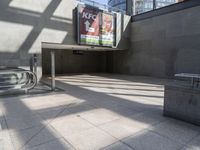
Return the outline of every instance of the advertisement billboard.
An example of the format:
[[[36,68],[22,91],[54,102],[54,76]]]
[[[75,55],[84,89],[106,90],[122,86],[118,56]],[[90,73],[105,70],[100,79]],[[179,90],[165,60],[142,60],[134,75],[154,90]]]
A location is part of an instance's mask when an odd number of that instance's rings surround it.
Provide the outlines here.
[[[113,14],[106,12],[95,7],[79,5],[78,8],[78,43],[81,44],[90,45],[107,46],[112,47],[114,42],[114,18]]]
[[[102,13],[101,17],[102,21],[101,30],[101,35],[100,42],[101,40],[101,45],[106,46],[113,46],[114,40],[114,19],[113,15],[106,13]]]

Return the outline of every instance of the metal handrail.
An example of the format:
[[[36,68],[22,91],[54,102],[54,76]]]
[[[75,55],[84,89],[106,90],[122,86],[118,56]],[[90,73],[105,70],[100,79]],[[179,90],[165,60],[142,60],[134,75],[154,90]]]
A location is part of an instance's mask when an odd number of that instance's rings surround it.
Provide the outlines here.
[[[2,83],[4,82],[0,82],[0,90],[1,89],[20,89],[28,91],[29,90],[33,89],[37,84],[37,78],[36,74],[30,71],[19,68],[6,68],[2,70],[0,70],[0,75],[13,75],[22,74],[22,78],[20,79],[18,79],[16,83],[6,83],[8,84],[1,85],[1,83]],[[26,77],[25,79],[21,79],[23,78]],[[25,73],[25,76],[24,75]]]

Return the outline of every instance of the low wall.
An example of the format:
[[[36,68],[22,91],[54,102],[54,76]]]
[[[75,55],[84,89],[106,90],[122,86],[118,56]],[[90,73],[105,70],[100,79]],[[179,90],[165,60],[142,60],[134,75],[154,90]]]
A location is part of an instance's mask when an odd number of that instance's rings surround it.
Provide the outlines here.
[[[187,86],[179,85],[181,86],[176,85],[172,85],[170,86],[165,86],[164,103],[164,115],[167,116],[179,119],[195,124],[200,125],[200,89],[189,87],[191,86]]]

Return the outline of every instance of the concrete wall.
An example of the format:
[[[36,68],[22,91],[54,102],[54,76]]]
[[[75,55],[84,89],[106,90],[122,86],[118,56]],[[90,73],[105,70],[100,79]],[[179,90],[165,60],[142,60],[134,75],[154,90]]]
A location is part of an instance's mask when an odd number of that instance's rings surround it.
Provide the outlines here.
[[[106,72],[106,52],[90,52],[86,51],[78,52],[81,54],[74,54],[73,51],[65,50],[57,50],[55,54],[55,59],[56,59],[55,63],[56,67],[56,74],[75,73],[82,73],[101,72]],[[42,60],[43,74],[49,74],[51,73],[50,55],[50,51],[48,50],[43,50],[42,55]]]
[[[172,77],[176,73],[184,72],[193,73],[200,73],[200,21],[199,17],[200,15],[200,6],[197,6],[179,11],[138,21],[132,22],[131,25],[131,45],[128,52],[114,53],[110,58],[110,67],[114,72],[148,76],[163,77]]]
[[[199,88],[189,86],[185,85],[181,85],[181,84],[177,82],[176,85],[165,86],[164,99],[164,106],[163,115],[171,117],[192,123],[198,125],[200,125],[200,110],[199,112],[200,106],[200,92]]]
[[[77,4],[75,0],[44,0],[40,1],[30,0],[1,0],[0,3],[0,62],[0,66],[15,67],[22,67],[26,69],[30,69],[30,60],[33,54],[38,54],[38,77],[40,78],[42,74],[41,61],[41,42],[47,42],[64,43],[75,44],[74,35],[74,26],[72,25],[73,21],[73,10]]]
[[[76,24],[74,15],[73,11],[77,5],[77,1],[75,0],[23,0],[0,0],[0,62],[0,66],[15,67],[21,67],[26,69],[30,69],[30,64],[33,54],[37,54],[38,58],[38,66],[37,73],[39,79],[42,75],[42,63],[41,50],[42,52],[41,42],[50,42],[68,44],[77,44],[76,39]],[[102,55],[96,54],[92,55],[86,54],[82,56],[75,56],[70,54],[72,52],[65,53],[65,55],[69,55],[73,57],[71,59],[75,59],[77,66],[72,63],[73,67],[78,67],[72,69],[72,71],[80,68],[80,66],[87,63],[83,63],[86,59],[87,61],[91,60],[90,63],[96,64],[96,67],[99,68],[99,64],[97,62],[93,62],[93,60],[101,60]],[[95,71],[94,66],[86,65],[85,67],[91,67],[91,71]],[[44,64],[50,60],[47,60],[48,56],[44,56]],[[121,43],[120,40],[121,36],[117,35],[119,43]],[[64,61],[60,61],[60,64],[69,62]],[[72,68],[70,65],[68,72]],[[122,44],[121,47],[128,44]],[[48,68],[44,68],[44,70],[50,69]],[[68,60],[70,59],[66,56]],[[49,65],[44,65],[46,67]]]

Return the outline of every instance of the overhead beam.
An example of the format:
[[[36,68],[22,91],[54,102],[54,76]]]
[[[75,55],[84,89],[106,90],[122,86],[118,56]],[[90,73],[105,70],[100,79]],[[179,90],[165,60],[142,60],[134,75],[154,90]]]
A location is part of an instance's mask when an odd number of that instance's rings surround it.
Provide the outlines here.
[[[78,45],[70,45],[55,43],[42,43],[42,48],[45,49],[54,49],[54,50],[58,49],[61,50],[59,49],[68,50],[74,50],[89,51],[114,51],[125,50],[127,49],[122,49],[107,47],[92,46]]]

